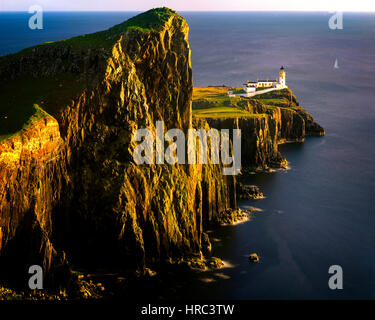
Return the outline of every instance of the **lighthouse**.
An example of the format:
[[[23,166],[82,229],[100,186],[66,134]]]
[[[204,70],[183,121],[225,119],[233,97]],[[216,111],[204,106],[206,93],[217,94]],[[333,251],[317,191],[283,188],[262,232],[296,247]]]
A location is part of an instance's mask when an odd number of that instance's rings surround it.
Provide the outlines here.
[[[280,69],[279,76],[279,83],[281,88],[283,88],[287,87],[286,84],[286,73],[284,68],[283,65]]]
[[[259,80],[257,77],[257,80],[252,82],[248,80],[247,83],[243,83],[243,89],[244,93],[238,94],[247,97],[249,97],[260,93],[255,93],[258,91],[267,89],[267,92],[274,90],[278,90],[286,88],[288,88],[286,84],[286,73],[284,68],[283,65],[280,69],[279,74],[279,78],[274,80],[270,80],[268,77],[266,80]],[[227,95],[231,96],[233,95],[233,91],[229,91]]]

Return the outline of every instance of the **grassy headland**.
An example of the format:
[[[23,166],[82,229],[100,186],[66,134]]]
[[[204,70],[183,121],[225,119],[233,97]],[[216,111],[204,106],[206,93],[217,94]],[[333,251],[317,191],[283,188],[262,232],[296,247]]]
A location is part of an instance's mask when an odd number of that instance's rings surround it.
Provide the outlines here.
[[[239,96],[233,97],[229,97],[227,93],[229,89],[235,93],[241,92],[242,88],[223,87],[217,86],[219,87],[194,88],[193,93],[193,115],[199,118],[232,118],[255,117],[260,117],[265,115],[263,114],[249,112],[246,107],[252,101],[260,102],[267,107],[296,108],[298,104],[290,90],[291,89],[277,90],[257,95],[250,98],[244,98]]]
[[[193,115],[199,118],[226,118],[259,117],[263,115],[259,114],[253,114],[244,109],[247,103],[244,99],[238,96],[234,97],[229,97],[227,93],[229,88],[225,87],[207,87],[205,88],[194,88],[193,93]],[[231,88],[235,92],[241,90],[241,88]]]

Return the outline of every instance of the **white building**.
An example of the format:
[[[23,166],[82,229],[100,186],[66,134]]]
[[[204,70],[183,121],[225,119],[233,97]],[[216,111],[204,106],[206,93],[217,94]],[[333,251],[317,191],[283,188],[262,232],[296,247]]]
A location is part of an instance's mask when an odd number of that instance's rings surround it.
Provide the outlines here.
[[[286,81],[286,73],[284,68],[283,65],[280,69],[279,76],[279,84],[281,88],[287,88]]]
[[[236,97],[236,95],[232,92],[234,91],[228,91],[228,93],[227,93],[229,97]]]
[[[247,93],[251,93],[255,92],[257,88],[276,88],[278,89],[287,88],[286,83],[286,73],[284,68],[283,65],[280,69],[279,75],[279,79],[273,80],[269,80],[268,78],[265,80],[259,80],[258,78],[256,82],[252,82],[248,81],[244,85],[244,91]]]

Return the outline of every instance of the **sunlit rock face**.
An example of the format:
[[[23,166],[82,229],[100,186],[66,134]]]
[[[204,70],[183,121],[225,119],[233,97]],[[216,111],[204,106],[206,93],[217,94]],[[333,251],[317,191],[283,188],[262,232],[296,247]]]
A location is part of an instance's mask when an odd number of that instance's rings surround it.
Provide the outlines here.
[[[306,136],[323,136],[325,133],[324,129],[318,124],[314,120],[308,112],[300,106],[299,102],[290,89],[285,89],[266,94],[264,97],[269,98],[275,98],[279,101],[270,105],[261,102],[263,99],[245,99],[243,102],[245,110],[249,111],[254,116],[243,118],[207,118],[206,120],[211,127],[219,129],[241,129],[242,141],[242,166],[253,169],[264,170],[264,169],[286,167],[287,163],[286,159],[282,156],[278,150],[278,145],[287,142],[303,142]]]
[[[42,114],[18,133],[0,142],[0,255],[2,268],[8,270],[7,278],[26,278],[28,265],[38,264],[43,266],[46,278],[52,284],[58,282],[58,271],[69,262],[84,266],[120,266],[124,268],[144,270],[146,265],[200,252],[202,230],[217,213],[235,205],[235,179],[229,176],[224,179],[220,165],[135,165],[132,156],[135,145],[131,138],[136,129],[145,128],[155,131],[155,121],[163,120],[167,128],[179,128],[186,130],[192,126],[191,106],[192,90],[192,75],[188,37],[188,26],[183,18],[173,11],[165,8],[150,11],[135,18],[131,23],[119,25],[103,33],[35,47],[0,60],[0,76],[8,83],[29,77],[34,85],[47,78],[49,86],[56,80],[56,86],[46,91],[36,103],[43,109]]]
[[[289,97],[290,105],[270,107],[256,101],[249,101],[245,109],[256,116],[245,119],[211,119],[192,121],[192,76],[187,22],[172,10],[164,8],[149,11],[103,32],[34,47],[13,55],[0,57],[0,96],[4,97],[13,89],[15,103],[35,90],[36,94],[28,101],[32,115],[19,131],[0,141],[0,270],[7,280],[13,278],[26,285],[28,266],[35,264],[43,266],[45,278],[50,286],[67,286],[71,281],[69,263],[87,268],[116,266],[124,269],[144,271],[147,266],[176,259],[191,254],[200,255],[202,244],[209,245],[202,232],[228,209],[236,206],[236,182],[234,176],[223,176],[221,165],[137,165],[133,160],[134,143],[131,138],[137,129],[146,128],[155,133],[155,121],[164,121],[166,129],[179,128],[185,131],[191,127],[227,129],[241,128],[242,132],[242,166],[260,169],[286,166],[286,161],[278,151],[278,144],[287,141],[303,141],[306,134],[321,135],[325,132],[299,105],[293,94],[287,90],[279,91]]]

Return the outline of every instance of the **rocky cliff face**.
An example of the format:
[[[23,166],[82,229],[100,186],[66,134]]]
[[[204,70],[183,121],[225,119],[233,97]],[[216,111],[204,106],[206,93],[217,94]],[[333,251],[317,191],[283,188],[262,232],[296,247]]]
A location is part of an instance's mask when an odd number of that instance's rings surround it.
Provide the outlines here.
[[[0,79],[5,83],[15,83],[20,79],[31,79],[24,86],[37,85],[47,79],[50,88],[31,100],[47,112],[21,131],[0,143],[0,264],[7,278],[14,277],[26,284],[27,268],[33,264],[43,265],[46,279],[59,282],[59,273],[66,272],[68,261],[82,265],[117,265],[122,267],[143,270],[146,265],[200,252],[202,230],[215,214],[235,205],[234,178],[228,177],[223,180],[220,165],[136,165],[131,158],[136,145],[130,139],[137,128],[147,128],[154,132],[156,120],[164,120],[166,128],[190,128],[192,124],[191,108],[192,76],[188,38],[188,27],[184,19],[170,9],[152,10],[104,32],[35,47],[15,55],[3,57],[0,61]]]
[[[3,111],[0,106],[0,134],[12,133],[0,142],[0,271],[6,279],[14,278],[23,286],[27,284],[29,266],[35,264],[43,266],[45,277],[50,285],[68,285],[71,278],[69,263],[85,267],[116,266],[144,271],[147,266],[188,255],[199,255],[205,238],[203,230],[223,212],[236,205],[235,177],[223,176],[221,165],[136,165],[133,160],[134,143],[132,137],[137,128],[146,128],[155,133],[155,122],[163,119],[166,129],[179,128],[185,131],[192,126],[192,75],[188,37],[188,27],[184,19],[172,10],[163,8],[149,11],[103,32],[29,48],[17,54],[0,57],[0,94],[7,109],[8,118],[1,117]],[[278,144],[287,141],[303,141],[306,134],[322,135],[324,131],[299,104],[291,92],[282,90],[276,100],[288,97],[288,104],[269,105],[262,99],[243,100],[243,107],[253,115],[247,118],[202,120],[193,125],[228,129],[237,128],[242,129],[242,166],[261,169],[286,165],[286,161],[278,152]],[[24,114],[28,115],[26,124],[16,122]],[[10,128],[10,132],[2,132],[2,128]]]
[[[241,129],[242,141],[242,166],[253,169],[267,169],[271,167],[286,167],[287,163],[286,159],[282,156],[278,150],[278,144],[286,142],[303,142],[306,135],[322,136],[325,133],[323,128],[315,122],[313,118],[300,106],[298,101],[290,89],[286,89],[257,96],[251,99],[244,99],[241,102],[242,107],[252,115],[251,117],[235,118],[208,118],[206,119],[210,126],[217,129],[232,128],[237,128]],[[271,101],[272,104],[265,104]]]

